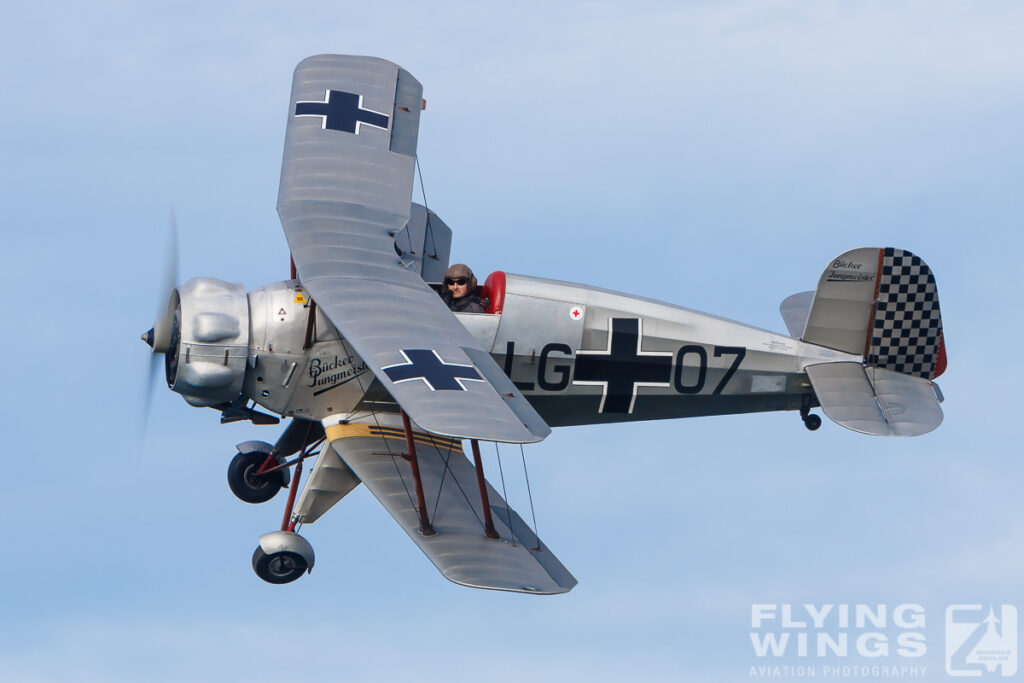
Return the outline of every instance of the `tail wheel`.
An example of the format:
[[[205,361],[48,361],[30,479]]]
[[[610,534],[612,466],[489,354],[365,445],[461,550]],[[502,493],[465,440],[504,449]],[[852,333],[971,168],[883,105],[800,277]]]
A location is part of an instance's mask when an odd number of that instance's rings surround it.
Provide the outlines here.
[[[806,428],[811,431],[815,431],[821,426],[822,422],[821,417],[815,414],[808,414],[804,419],[804,423]]]
[[[283,469],[267,474],[258,474],[259,470],[268,456],[265,452],[239,452],[232,460],[228,469],[227,476],[230,489],[237,497],[245,502],[254,504],[266,502],[273,498],[286,483]]]

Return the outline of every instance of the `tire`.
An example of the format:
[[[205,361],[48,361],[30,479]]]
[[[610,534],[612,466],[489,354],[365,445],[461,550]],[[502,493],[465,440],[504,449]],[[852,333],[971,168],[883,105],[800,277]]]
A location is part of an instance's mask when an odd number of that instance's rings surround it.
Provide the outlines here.
[[[815,431],[821,426],[822,422],[821,417],[815,414],[810,414],[804,420],[806,428],[811,431]]]
[[[278,471],[263,475],[255,474],[267,457],[267,453],[257,452],[240,453],[234,457],[229,465],[227,475],[229,487],[236,497],[245,502],[253,504],[261,503],[271,500],[284,485],[285,480],[283,471]]]
[[[307,571],[308,567],[306,560],[298,553],[287,551],[280,551],[268,555],[258,546],[253,555],[252,562],[253,568],[258,577],[267,582],[273,584],[283,584],[292,582],[299,578]]]

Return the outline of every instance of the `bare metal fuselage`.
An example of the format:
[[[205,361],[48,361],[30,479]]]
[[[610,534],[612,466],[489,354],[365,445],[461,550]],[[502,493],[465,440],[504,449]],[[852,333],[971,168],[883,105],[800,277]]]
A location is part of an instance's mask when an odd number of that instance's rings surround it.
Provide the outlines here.
[[[797,409],[817,404],[802,368],[810,362],[856,359],[852,356],[725,319],[655,301],[575,284],[508,274],[500,314],[455,314],[495,359],[549,425],[558,426]],[[397,410],[391,399],[326,318],[314,310],[312,329],[310,299],[295,280],[271,284],[249,294],[249,356],[242,392],[261,406],[283,416],[320,420],[328,416],[362,415],[368,412]]]

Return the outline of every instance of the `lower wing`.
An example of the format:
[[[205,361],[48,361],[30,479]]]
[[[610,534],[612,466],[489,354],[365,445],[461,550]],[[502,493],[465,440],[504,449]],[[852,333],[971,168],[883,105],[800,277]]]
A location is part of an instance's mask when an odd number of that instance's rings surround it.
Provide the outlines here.
[[[372,420],[331,425],[324,423],[330,446],[321,457],[338,457],[374,495],[446,578],[458,584],[479,588],[539,594],[555,594],[570,591],[578,582],[491,486],[484,482],[496,538],[487,538],[484,512],[475,468],[463,453],[460,441],[421,431],[412,431],[429,522],[435,534],[422,534],[414,476],[401,420],[397,415],[383,414]]]

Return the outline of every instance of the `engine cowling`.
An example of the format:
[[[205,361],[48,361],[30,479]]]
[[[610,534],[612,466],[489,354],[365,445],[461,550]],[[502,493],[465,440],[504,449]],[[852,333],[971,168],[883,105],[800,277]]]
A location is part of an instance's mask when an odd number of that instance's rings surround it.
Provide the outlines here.
[[[170,346],[165,355],[167,384],[172,390],[182,395],[190,405],[217,407],[230,403],[241,394],[248,355],[249,329],[249,306],[244,285],[211,278],[194,278],[177,288],[172,296],[174,310]]]

